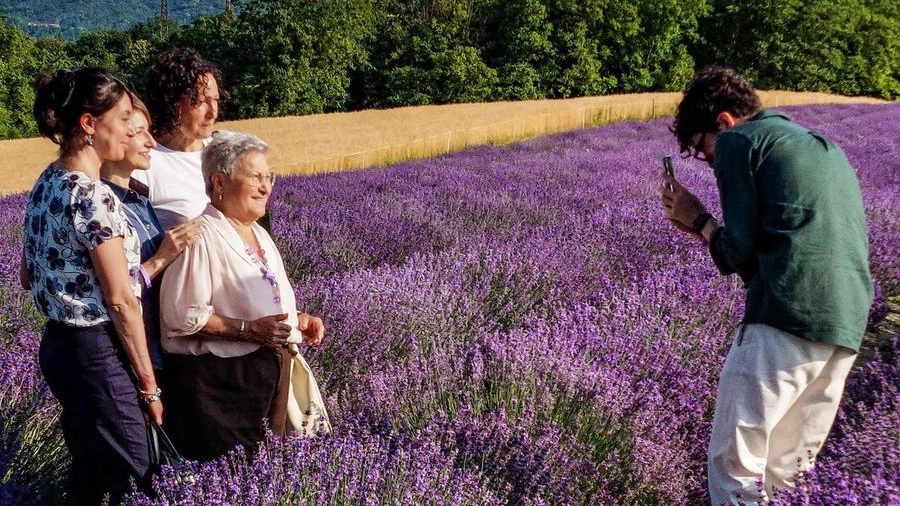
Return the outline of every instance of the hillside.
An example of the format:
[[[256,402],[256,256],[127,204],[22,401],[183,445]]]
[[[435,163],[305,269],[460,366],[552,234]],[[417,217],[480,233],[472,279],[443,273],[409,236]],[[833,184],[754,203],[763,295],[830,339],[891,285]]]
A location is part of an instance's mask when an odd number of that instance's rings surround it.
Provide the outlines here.
[[[160,0],[60,0],[49,2],[45,0],[0,0],[0,10],[7,15],[11,23],[20,27],[33,36],[59,36],[71,40],[76,39],[81,33],[98,28],[125,29],[139,23],[160,15]],[[190,0],[168,0],[169,17],[180,23],[188,23],[198,15],[216,13],[225,7],[225,0],[208,1]]]

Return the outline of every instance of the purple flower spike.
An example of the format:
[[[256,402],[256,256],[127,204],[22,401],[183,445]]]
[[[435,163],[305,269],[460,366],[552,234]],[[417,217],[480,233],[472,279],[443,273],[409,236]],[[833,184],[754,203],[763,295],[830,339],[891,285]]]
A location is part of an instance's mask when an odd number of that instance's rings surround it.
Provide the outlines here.
[[[322,316],[327,329],[323,344],[303,351],[318,381],[334,430],[331,435],[310,439],[269,437],[254,453],[237,452],[201,466],[194,487],[178,487],[169,469],[156,476],[154,497],[137,494],[125,499],[124,505],[217,504],[290,505],[578,505],[709,504],[704,464],[717,380],[735,324],[741,320],[743,294],[739,281],[718,276],[703,245],[667,224],[659,205],[660,158],[677,150],[666,120],[625,122],[502,146],[484,146],[438,158],[361,171],[283,179],[269,201],[273,233],[302,311]],[[860,359],[850,376],[835,426],[813,469],[772,500],[772,506],[900,505],[900,395],[899,340],[883,339],[871,359]],[[42,382],[36,359],[42,321],[29,294],[18,289],[18,261],[0,262],[0,504],[60,504],[66,454],[58,429],[58,405]],[[883,316],[900,291],[900,104],[785,107],[801,123],[825,133],[843,147],[858,173],[868,222],[871,270],[879,289],[872,323]],[[25,195],[0,198],[0,255],[8,260],[21,257]],[[676,158],[676,177],[708,204],[718,202],[715,180],[705,164]],[[277,289],[273,273],[261,267],[261,277]]]

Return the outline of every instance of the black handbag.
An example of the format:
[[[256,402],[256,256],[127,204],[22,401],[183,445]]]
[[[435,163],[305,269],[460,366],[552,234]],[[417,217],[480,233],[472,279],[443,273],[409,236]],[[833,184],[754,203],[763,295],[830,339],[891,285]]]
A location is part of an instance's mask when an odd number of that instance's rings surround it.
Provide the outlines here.
[[[155,472],[158,472],[162,466],[170,466],[172,469],[176,485],[185,486],[193,485],[196,481],[194,469],[194,464],[184,458],[175,448],[170,439],[163,429],[154,421],[150,421],[148,425],[148,435],[150,451],[150,463]]]

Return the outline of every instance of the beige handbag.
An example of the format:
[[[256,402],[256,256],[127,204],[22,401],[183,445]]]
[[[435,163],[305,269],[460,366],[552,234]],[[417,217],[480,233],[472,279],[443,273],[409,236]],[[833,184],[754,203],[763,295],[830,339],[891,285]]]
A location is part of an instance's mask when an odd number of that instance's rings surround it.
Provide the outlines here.
[[[288,346],[291,357],[291,377],[287,409],[289,423],[300,435],[310,437],[331,432],[331,427],[326,408],[313,373],[295,343]]]

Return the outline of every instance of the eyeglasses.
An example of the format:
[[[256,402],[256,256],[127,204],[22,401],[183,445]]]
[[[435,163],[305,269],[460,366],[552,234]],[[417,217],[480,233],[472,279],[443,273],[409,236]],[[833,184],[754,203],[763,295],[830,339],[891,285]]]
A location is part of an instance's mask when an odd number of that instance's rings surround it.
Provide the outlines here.
[[[705,154],[702,150],[705,143],[707,132],[702,132],[700,137],[697,143],[690,147],[690,156],[698,160],[706,162],[707,158]]]
[[[266,182],[271,187],[273,187],[276,179],[276,173],[271,173],[263,174],[258,172],[242,177],[242,182],[252,187],[257,188],[264,185]]]

